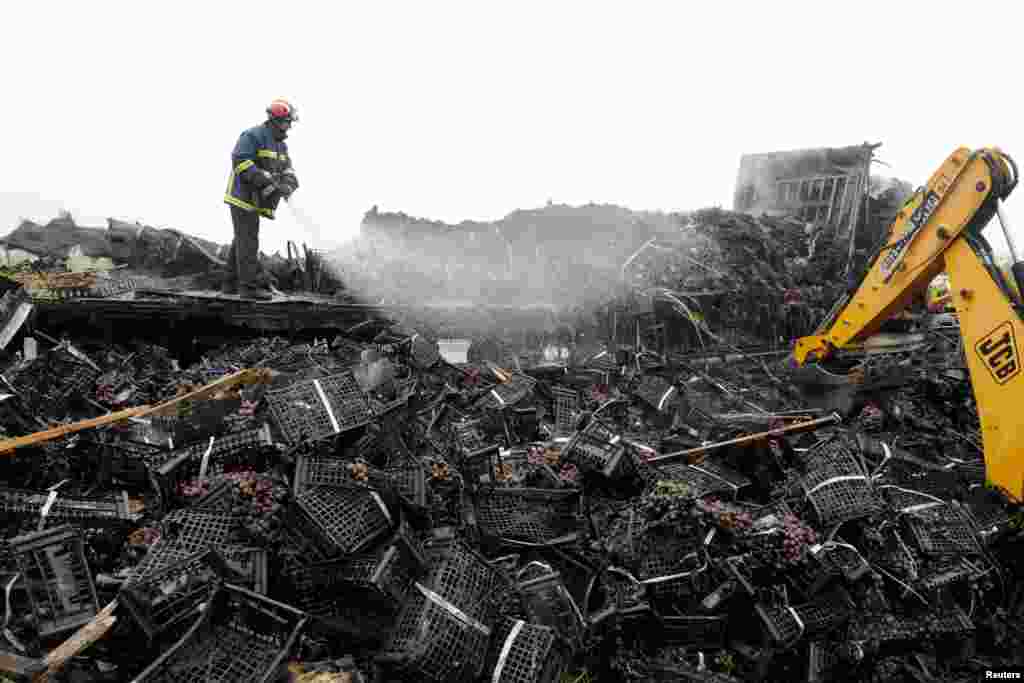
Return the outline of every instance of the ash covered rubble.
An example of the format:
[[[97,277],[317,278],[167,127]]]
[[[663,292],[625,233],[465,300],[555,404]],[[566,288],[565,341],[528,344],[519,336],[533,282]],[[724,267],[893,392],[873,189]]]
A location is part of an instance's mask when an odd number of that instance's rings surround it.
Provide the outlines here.
[[[429,335],[383,323],[360,326],[332,340],[298,344],[275,338],[251,339],[222,348],[183,368],[160,347],[64,342],[6,368],[2,423],[6,438],[37,436],[2,457],[0,584],[5,588],[0,669],[8,680],[338,681],[973,680],[986,668],[1022,663],[1021,517],[985,484],[970,386],[954,372],[924,371],[900,390],[866,398],[850,420],[805,408],[759,358],[743,354],[728,364],[708,365],[679,352],[661,355],[618,348],[558,364],[449,363]],[[50,428],[143,404],[170,408],[96,428],[38,436]],[[246,368],[260,368],[256,382],[229,382]]]
[[[772,359],[816,325],[834,301],[849,260],[848,243],[799,221],[713,209],[688,215],[622,270],[625,286],[552,339],[565,348],[555,354],[492,335],[471,346],[466,363],[446,360],[432,328],[371,320],[328,340],[243,339],[184,364],[154,344],[48,339],[36,358],[7,355],[0,399],[0,585],[4,590],[0,680],[198,681],[675,681],[976,680],[983,670],[1024,663],[1024,587],[1019,564],[1024,518],[985,482],[973,395],[956,353],[907,372],[900,388],[865,392],[843,416],[809,408]],[[25,298],[15,287],[5,307],[14,310]]]
[[[787,343],[794,338],[811,333],[845,287],[847,268],[855,269],[860,261],[850,261],[848,240],[839,240],[835,230],[823,229],[791,217],[752,216],[745,213],[708,208],[680,219],[680,230],[656,239],[650,248],[640,250],[622,270],[628,285],[627,300],[647,294],[660,304],[672,303],[689,323],[707,323],[709,330],[741,346]],[[700,344],[700,336],[693,337],[692,330],[679,344],[692,347]]]
[[[225,258],[229,247],[173,229],[156,227],[109,218],[106,229],[78,225],[69,213],[41,224],[26,219],[0,240],[0,274],[22,285],[34,299],[46,301],[70,301],[82,298],[144,298],[148,291],[217,290],[226,272]],[[285,293],[299,291],[333,295],[344,289],[335,272],[328,266],[322,252],[289,242],[286,254],[260,254],[262,277]]]

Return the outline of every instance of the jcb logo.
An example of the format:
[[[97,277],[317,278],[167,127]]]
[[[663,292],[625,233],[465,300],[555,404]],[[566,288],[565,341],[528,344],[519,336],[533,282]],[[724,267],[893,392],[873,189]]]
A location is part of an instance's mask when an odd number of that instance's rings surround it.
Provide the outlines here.
[[[1003,385],[1020,374],[1020,362],[1012,327],[1011,322],[1004,322],[976,344],[975,350],[993,377],[997,384]]]
[[[933,191],[929,191],[924,200],[914,212],[911,217],[911,223],[914,229],[920,228],[932,215],[937,207],[941,199],[938,193]]]

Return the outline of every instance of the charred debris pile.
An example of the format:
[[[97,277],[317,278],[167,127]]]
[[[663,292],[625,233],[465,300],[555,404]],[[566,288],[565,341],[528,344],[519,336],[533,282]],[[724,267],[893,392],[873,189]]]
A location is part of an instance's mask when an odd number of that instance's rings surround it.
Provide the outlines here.
[[[429,334],[371,321],[330,339],[297,345],[278,338],[250,339],[213,352],[184,368],[157,346],[64,340],[3,368],[0,587],[4,591],[0,653],[1,680],[137,681],[493,681],[521,683],[631,681],[974,681],[983,670],[1024,662],[1021,514],[986,484],[971,390],[962,373],[922,369],[900,389],[864,399],[849,418],[810,409],[756,357],[711,366],[679,353],[661,355],[614,347],[562,362],[508,368],[493,362],[449,363]],[[768,270],[784,272],[759,252]]]
[[[137,298],[147,289],[218,289],[226,271],[224,261],[230,245],[215,243],[175,229],[159,229],[151,226],[109,219],[106,229],[78,225],[72,216],[65,214],[43,224],[25,220],[0,240],[4,258],[0,274],[21,283],[36,299],[68,301],[80,298]],[[336,294],[344,289],[336,273],[327,265],[323,252],[289,242],[287,254],[259,255],[267,280],[282,291]]]

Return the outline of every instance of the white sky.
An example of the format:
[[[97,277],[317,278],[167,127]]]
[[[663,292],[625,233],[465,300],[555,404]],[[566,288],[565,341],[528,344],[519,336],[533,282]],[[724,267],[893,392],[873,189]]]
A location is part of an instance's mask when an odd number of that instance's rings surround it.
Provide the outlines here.
[[[0,170],[0,235],[13,227],[19,215],[49,219],[62,204],[95,226],[112,216],[180,229],[221,242],[231,240],[230,220],[222,199],[232,147],[243,129],[261,122],[267,101],[280,94],[293,98],[303,118],[288,140],[302,186],[294,200],[323,230],[317,237],[283,208],[277,221],[263,223],[263,250],[272,251],[289,238],[326,248],[354,235],[363,212],[372,206],[440,220],[497,219],[517,208],[541,207],[548,199],[571,204],[614,202],[635,209],[694,209],[717,204],[729,208],[741,153],[880,142],[879,156],[893,167],[875,169],[921,185],[956,146],[999,146],[1024,162],[1024,113],[1021,106],[1021,5],[1008,2],[665,2],[359,2],[95,2],[11,3],[4,10],[0,55],[5,94],[0,112],[6,159]],[[1023,214],[1015,220],[1019,246],[1024,251]],[[994,223],[987,233],[997,249],[1004,243]]]

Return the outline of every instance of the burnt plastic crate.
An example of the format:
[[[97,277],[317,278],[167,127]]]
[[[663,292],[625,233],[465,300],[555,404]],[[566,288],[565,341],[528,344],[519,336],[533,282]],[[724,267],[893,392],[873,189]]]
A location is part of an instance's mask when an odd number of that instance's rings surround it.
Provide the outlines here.
[[[837,668],[840,664],[840,660],[835,651],[840,644],[823,641],[815,641],[810,643],[808,649],[806,679],[807,683],[823,683],[834,680]]]
[[[850,618],[853,613],[852,601],[844,591],[835,590],[803,605],[783,607],[769,607],[760,603],[755,604],[755,612],[760,619],[766,634],[773,643],[780,646],[790,646],[806,637],[822,636],[841,628]]]
[[[102,476],[137,485],[144,485],[148,482],[149,471],[146,460],[161,452],[162,448],[156,445],[132,441],[120,441],[114,443],[104,444],[100,460],[98,466]]]
[[[937,635],[965,635],[975,630],[973,622],[959,607],[954,606],[951,610],[939,612],[925,616],[913,616],[871,613],[861,613],[851,620],[847,635],[848,639],[856,641],[874,640],[885,643],[916,642],[930,632]]]
[[[343,559],[319,563],[290,571],[288,577],[294,595],[295,605],[318,617],[319,622],[336,630],[352,632],[367,623],[376,627],[381,637],[397,615],[413,582],[422,576],[427,569],[425,558],[413,542],[401,534],[397,534],[393,541],[376,552]]]
[[[667,412],[679,398],[679,394],[677,388],[665,379],[655,375],[649,375],[642,378],[632,393],[652,408],[660,412]]]
[[[482,422],[479,418],[472,420],[464,420],[451,423],[451,431],[457,451],[461,455],[475,452],[487,447],[489,444],[482,428]]]
[[[159,492],[164,505],[181,502],[179,490],[180,485],[198,477],[201,471],[203,460],[207,461],[206,476],[211,477],[223,474],[227,467],[249,465],[253,462],[252,452],[270,445],[272,440],[268,424],[258,428],[210,438],[167,453],[151,456],[148,463],[154,488]]]
[[[408,466],[388,469],[384,471],[387,483],[399,496],[405,503],[417,511],[426,511],[430,503],[430,498],[427,483],[427,475],[423,468],[416,464]]]
[[[337,575],[338,568],[346,564],[350,560],[330,560],[303,566],[293,566],[286,569],[282,575],[288,596],[288,602],[311,616],[311,620],[307,628],[313,635],[329,638],[346,637],[354,642],[371,643],[377,648],[385,641],[396,620],[395,604],[390,598],[381,601],[375,600],[379,595],[359,595],[355,601],[344,588]]]
[[[33,414],[54,417],[63,417],[72,401],[87,396],[91,398],[95,382],[101,373],[68,345],[55,348],[18,368],[9,379],[9,383],[29,411]]]
[[[985,573],[986,567],[980,558],[974,558],[974,562],[962,557],[942,557],[937,561],[928,564],[925,569],[921,571],[918,580],[920,587],[930,591],[934,591],[981,576]]]
[[[574,465],[583,473],[593,472],[598,473],[609,479],[622,479],[632,472],[632,461],[629,455],[629,451],[621,436],[601,421],[592,419],[585,428],[575,433],[562,451],[562,460]]]
[[[546,626],[530,624],[522,620],[505,618],[498,622],[492,639],[486,667],[487,679],[495,683],[546,683],[552,681],[559,681],[567,666],[566,657],[557,645],[554,631]]]
[[[825,547],[823,552],[816,553],[815,557],[823,564],[842,574],[849,583],[857,582],[871,573],[871,569],[866,561],[855,548],[841,543],[837,543]]]
[[[24,585],[29,586],[28,594],[40,636],[45,638],[75,629],[91,621],[99,611],[98,600],[90,569],[85,556],[84,542],[80,530],[70,525],[16,537],[10,541],[10,549]]]
[[[267,392],[267,398],[271,413],[279,429],[289,443],[294,444],[324,439],[369,424],[375,416],[366,396],[359,386],[352,372],[348,371],[324,378],[295,383],[288,387]]]
[[[260,594],[267,594],[268,586],[268,554],[266,550],[259,548],[248,548],[231,545],[224,545],[218,549],[223,560],[229,570],[235,572],[235,577],[232,582]]]
[[[693,495],[699,497],[713,493],[722,494],[728,497],[733,497],[736,491],[734,486],[724,479],[713,475],[703,467],[690,465],[684,461],[659,464],[656,469],[662,474],[658,479],[681,482],[687,485]]]
[[[693,665],[682,662],[651,661],[644,664],[642,668],[644,680],[653,683],[740,683],[741,679],[707,669],[700,669]]]
[[[50,526],[69,524],[84,527],[119,527],[136,520],[139,516],[133,509],[126,493],[112,498],[73,498],[61,496],[59,492],[50,507],[46,516],[46,524]],[[5,517],[12,519],[38,520],[50,496],[49,492],[18,489],[0,488],[0,509]]]
[[[429,588],[446,599],[459,605],[475,618],[484,621],[490,613],[495,591],[504,584],[501,573],[488,562],[485,558],[462,541],[454,538],[445,538],[430,542],[426,548],[426,556],[431,569],[424,583]]]
[[[515,405],[532,394],[536,385],[536,380],[531,377],[517,373],[512,375],[509,381],[496,384],[485,394],[479,400],[476,405],[476,409],[504,409]]]
[[[146,555],[130,573],[129,583],[151,576],[199,552],[212,547],[224,552],[231,546],[232,533],[244,524],[243,518],[220,512],[187,509],[173,512],[167,515],[160,524],[160,537],[150,548]]]
[[[699,565],[698,559],[704,536],[703,532],[704,528],[699,519],[690,517],[673,524],[662,523],[642,529],[640,521],[635,517],[630,532],[632,539],[632,552],[627,555],[628,563],[636,578],[642,582],[660,583],[680,575],[689,576]]]
[[[826,527],[876,514],[882,511],[884,505],[876,493],[855,448],[844,438],[833,438],[817,445],[806,454],[808,471],[801,481],[805,496],[810,503],[820,524]]]
[[[168,514],[162,521],[160,527],[161,535],[158,543],[172,543],[187,549],[191,552],[197,552],[208,547],[228,544],[232,533],[244,523],[244,518],[225,513],[197,510],[181,510]]]
[[[400,533],[392,542],[386,545],[377,553],[354,558],[338,568],[338,579],[348,587],[374,594],[383,599],[393,600],[396,607],[404,599],[412,582],[421,578],[428,569],[425,556],[412,540]]]
[[[736,581],[738,589],[751,598],[756,597],[760,582],[755,577],[764,569],[764,565],[754,553],[750,553],[725,558],[720,565],[729,576]]]
[[[960,464],[956,467],[956,471],[963,482],[969,486],[974,485],[983,485],[986,480],[986,467],[984,461],[980,461]]]
[[[946,499],[936,500],[935,496],[894,484],[880,484],[876,488],[889,507],[894,510],[905,513],[910,513],[920,510],[943,505]]]
[[[197,498],[189,505],[189,509],[226,513],[230,513],[240,496],[238,486],[234,481],[222,479],[213,483],[211,488],[204,494]]]
[[[272,683],[286,675],[288,661],[309,618],[303,612],[231,584],[225,584],[217,589],[203,614],[182,638],[133,680],[137,683],[186,683]]]
[[[944,500],[959,496],[962,486],[961,474],[954,469],[941,470],[939,466],[926,460],[922,461],[922,466],[915,462],[902,459],[894,459],[889,461],[882,478],[888,483],[892,483],[904,488],[921,492]]]
[[[974,525],[979,539],[983,544],[988,545],[1001,538],[1013,530],[1012,517],[1000,494],[981,487],[972,490],[965,502],[965,509]]]
[[[500,448],[497,444],[492,444],[474,451],[460,453],[459,466],[460,471],[468,485],[475,486],[495,483],[498,470],[502,463]]]
[[[724,649],[727,643],[728,627],[728,616],[684,615],[682,616],[659,616],[657,624],[658,631],[655,636],[665,645],[685,646],[705,650],[713,650]]]
[[[571,435],[575,430],[576,421],[580,410],[580,397],[578,391],[560,386],[552,386],[554,414],[554,437],[566,437]]]
[[[353,461],[336,457],[312,454],[305,454],[297,456],[295,472],[293,479],[293,494],[297,496],[310,488],[318,486],[341,486],[352,485],[355,481],[352,474]]]
[[[395,523],[392,514],[377,492],[365,487],[353,486],[316,486],[305,491],[293,500],[287,511],[288,523],[298,530],[304,531],[327,557],[357,553],[391,530]]]
[[[450,681],[475,680],[483,670],[492,631],[486,620],[480,620],[477,615],[467,611],[465,605],[454,603],[421,583],[416,581],[407,599],[386,644],[375,659],[387,670],[392,670],[412,680],[441,682]]]
[[[796,567],[787,572],[786,578],[805,598],[812,599],[829,586],[839,576],[839,572],[828,564],[813,559],[805,564]]]
[[[935,556],[975,556],[981,554],[981,546],[974,527],[969,518],[956,502],[919,511],[907,516],[907,523],[911,536],[922,553]]]
[[[315,455],[301,455],[297,458],[295,473],[293,479],[293,492],[296,496],[313,487],[320,486],[350,486],[358,483],[352,472],[353,461],[329,456]],[[386,469],[382,470],[367,466],[367,484],[377,490],[388,489],[394,492],[406,503],[416,509],[425,510],[429,503],[426,473],[422,467],[412,464],[407,466]]]
[[[0,425],[9,436],[30,434],[38,430],[42,427],[31,407],[26,405],[17,394],[0,393]]]
[[[573,543],[586,535],[587,525],[582,513],[580,491],[521,488],[495,488],[481,493],[477,500],[475,509],[477,525],[484,536],[492,538],[503,544],[524,546],[552,545]]]
[[[746,487],[752,484],[751,479],[714,458],[707,458],[699,464],[689,465],[696,471],[724,482],[729,488],[731,494],[731,498],[735,499],[740,492]]]
[[[198,617],[200,605],[208,600],[219,583],[233,578],[230,570],[215,550],[202,551],[151,576],[125,587],[119,596],[134,620],[149,638],[153,639],[173,626],[187,619]]]
[[[234,419],[241,405],[241,399],[206,400],[180,404],[180,413],[169,415],[155,415],[147,418],[154,429],[171,437],[175,444],[184,445],[208,440],[211,435],[216,436],[222,432],[227,421]]]
[[[329,349],[308,344],[297,344],[288,347],[270,357],[263,360],[259,365],[284,373],[298,373],[319,368],[325,365],[331,365],[333,361]]]
[[[563,643],[573,650],[581,647],[586,627],[586,620],[558,573],[551,571],[549,566],[543,575],[520,582],[516,587],[522,598],[527,611],[535,623],[540,623],[553,629]]]

